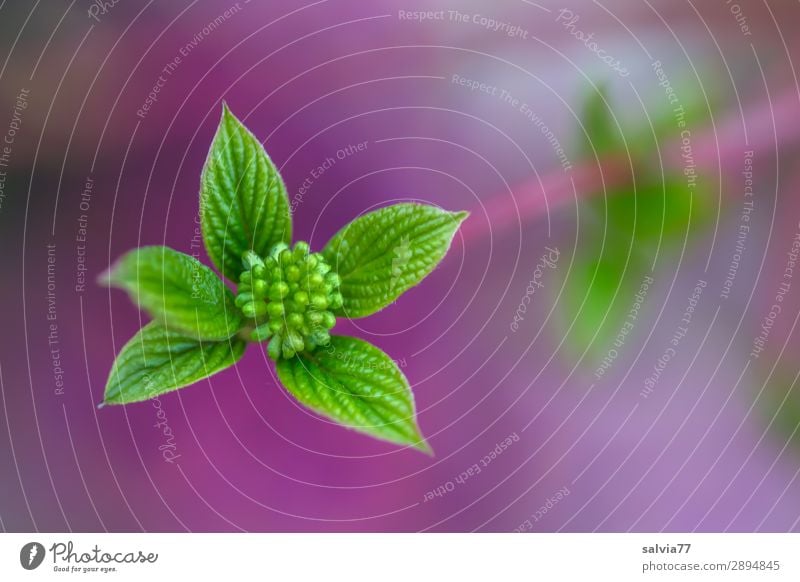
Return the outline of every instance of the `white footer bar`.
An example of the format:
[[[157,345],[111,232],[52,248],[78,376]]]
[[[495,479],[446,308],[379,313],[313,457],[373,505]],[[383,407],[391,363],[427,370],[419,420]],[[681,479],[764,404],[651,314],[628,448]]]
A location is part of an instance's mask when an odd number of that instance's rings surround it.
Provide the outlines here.
[[[225,576],[227,580],[320,580],[326,582],[437,580],[477,581],[492,580],[688,580],[800,580],[800,537],[796,534],[6,534],[0,535],[0,580],[158,580],[191,575],[202,580]]]

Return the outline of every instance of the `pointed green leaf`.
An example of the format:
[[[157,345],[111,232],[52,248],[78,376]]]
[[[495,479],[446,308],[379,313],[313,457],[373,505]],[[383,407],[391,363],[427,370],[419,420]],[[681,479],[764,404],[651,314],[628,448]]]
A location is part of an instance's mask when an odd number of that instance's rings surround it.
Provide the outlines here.
[[[617,152],[625,156],[630,155],[635,165],[649,163],[658,158],[658,148],[681,139],[681,132],[688,128],[706,126],[709,121],[711,112],[716,111],[722,100],[718,88],[724,86],[721,79],[707,79],[715,73],[708,69],[703,71],[704,79],[698,79],[696,75],[682,75],[663,77],[665,73],[659,62],[654,71],[660,82],[640,96],[644,101],[641,106],[633,107],[613,102],[608,91],[611,83],[603,82],[592,88],[585,98],[581,115],[583,126],[579,139],[581,144],[587,144],[587,137],[594,145],[598,155]],[[583,146],[586,155],[593,155],[592,148]]]
[[[313,353],[304,353],[289,359],[282,359],[277,364],[277,373],[284,386],[304,406],[343,425],[393,443],[412,446],[429,453],[430,449],[422,436],[416,422],[413,395],[405,377],[395,362],[377,347],[356,338],[332,335],[329,346],[317,348]]]
[[[242,255],[248,249],[264,257],[276,243],[291,241],[291,219],[285,186],[281,177],[259,141],[233,115],[225,105],[221,120],[202,173],[200,199],[202,232],[209,256],[222,273],[231,280],[237,280],[242,270]]]
[[[601,155],[621,149],[624,145],[619,128],[610,108],[610,103],[605,85],[599,85],[588,97],[584,106],[582,117],[583,128],[589,143],[586,152],[589,156]]]
[[[343,305],[336,314],[351,318],[363,317],[381,310],[410,288],[416,285],[435,268],[445,255],[460,224],[468,216],[467,212],[448,212],[436,207],[418,204],[404,203],[380,209],[357,218],[337,233],[321,252],[341,279],[340,291],[343,298]]]
[[[235,364],[242,356],[247,344],[239,338],[217,342],[203,342],[166,329],[156,322],[151,322],[139,331],[122,349],[114,363],[106,386],[104,404],[124,404],[146,400],[167,392],[192,384]]]
[[[164,246],[149,246],[129,252],[116,262],[114,266],[101,277],[101,282],[126,290],[133,301],[163,324],[192,337],[208,340],[220,340],[229,338],[241,328],[243,319],[234,303],[233,294],[213,271],[192,257]]]

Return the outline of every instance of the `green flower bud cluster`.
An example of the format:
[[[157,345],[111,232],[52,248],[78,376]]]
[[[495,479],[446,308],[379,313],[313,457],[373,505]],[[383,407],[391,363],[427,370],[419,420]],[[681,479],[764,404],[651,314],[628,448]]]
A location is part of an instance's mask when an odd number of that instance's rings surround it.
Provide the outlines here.
[[[283,243],[276,245],[267,257],[262,258],[252,251],[244,252],[243,261],[245,271],[241,274],[236,303],[245,317],[254,320],[255,327],[250,333],[249,340],[259,342],[269,340],[267,352],[271,359],[290,358],[300,352],[313,350],[316,346],[325,345],[330,341],[329,330],[335,325],[336,319],[333,310],[342,307],[342,297],[339,291],[340,280],[320,253],[309,253],[309,245],[299,241],[291,250]]]

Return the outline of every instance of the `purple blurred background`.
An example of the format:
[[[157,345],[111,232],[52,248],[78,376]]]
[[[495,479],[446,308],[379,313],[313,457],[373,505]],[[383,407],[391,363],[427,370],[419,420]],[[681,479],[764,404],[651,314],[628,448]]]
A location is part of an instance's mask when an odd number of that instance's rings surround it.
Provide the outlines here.
[[[153,2],[0,2],[0,139],[11,138],[0,184],[2,335],[0,342],[0,527],[7,531],[512,531],[783,531],[800,529],[798,346],[795,327],[800,309],[800,283],[789,291],[758,359],[748,356],[774,301],[800,219],[795,142],[800,137],[798,83],[793,61],[800,53],[797,3],[573,2],[482,1]],[[404,365],[415,394],[421,427],[437,453],[433,458],[369,439],[307,413],[278,385],[271,362],[255,348],[235,368],[150,403],[96,410],[114,355],[145,320],[124,294],[97,287],[93,280],[120,254],[141,244],[166,244],[187,253],[194,251],[199,175],[224,101],[262,139],[294,198],[296,236],[319,248],[347,221],[377,206],[408,199],[473,212],[442,266],[387,310],[367,319],[340,323],[336,332],[369,339]],[[706,118],[688,126],[719,215],[703,235],[658,257],[638,322],[619,357],[600,380],[594,375],[597,364],[567,348],[556,315],[575,249],[602,244],[580,230],[578,198],[602,191],[608,172],[582,145],[579,109],[595,83],[605,83],[626,126],[648,129],[651,116],[664,111],[665,93],[651,64],[658,59],[684,102],[709,102]],[[687,334],[647,399],[640,396],[644,380],[667,348],[698,278],[707,282]],[[753,150],[754,210],[729,297],[721,297],[740,233],[746,152]],[[561,253],[515,332],[510,325],[546,246]],[[681,164],[680,139],[660,143],[652,170]],[[595,44],[624,64],[627,76],[608,67],[573,31],[594,33]],[[442,19],[412,20],[409,11],[441,11]],[[366,150],[337,158],[337,151],[364,142]],[[337,162],[316,178],[311,173],[329,157]],[[561,8],[580,16],[568,29]],[[149,93],[160,83],[156,101],[143,111]],[[547,129],[565,151],[559,158]],[[485,83],[473,91],[459,79]]]

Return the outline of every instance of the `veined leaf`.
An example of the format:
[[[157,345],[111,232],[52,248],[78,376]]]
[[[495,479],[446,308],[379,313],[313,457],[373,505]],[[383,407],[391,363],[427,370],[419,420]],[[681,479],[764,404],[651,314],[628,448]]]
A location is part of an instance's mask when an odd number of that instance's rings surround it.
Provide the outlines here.
[[[290,243],[292,229],[288,198],[283,180],[259,141],[233,115],[224,105],[222,118],[202,173],[200,200],[203,238],[209,255],[216,266],[228,279],[237,280],[242,270],[242,254],[250,249],[263,257],[278,243]]]
[[[151,322],[141,329],[122,349],[115,361],[106,385],[104,404],[124,404],[146,400],[191,384],[210,376],[236,363],[242,356],[247,344],[239,338],[216,342],[204,342],[169,330],[156,322]]]
[[[165,326],[193,337],[206,340],[220,340],[229,338],[239,330],[242,324],[242,318],[234,303],[233,294],[213,271],[192,257],[164,246],[149,246],[128,252],[108,271],[101,278],[101,282],[126,290],[134,302],[147,311]]]
[[[304,406],[339,423],[374,437],[402,445],[410,445],[430,454],[431,450],[422,436],[416,422],[413,395],[405,377],[395,362],[377,347],[356,338],[332,335],[329,346],[319,348],[311,353],[302,353],[290,359],[283,359],[277,362],[277,373],[284,386]]]
[[[404,292],[417,284],[435,268],[445,255],[460,224],[468,216],[467,212],[448,212],[436,207],[421,204],[403,203],[384,208],[359,217],[343,228],[331,239],[322,252],[328,262],[341,278],[340,292],[343,298],[343,304],[336,314],[351,318],[363,317],[375,313],[391,303]]]

